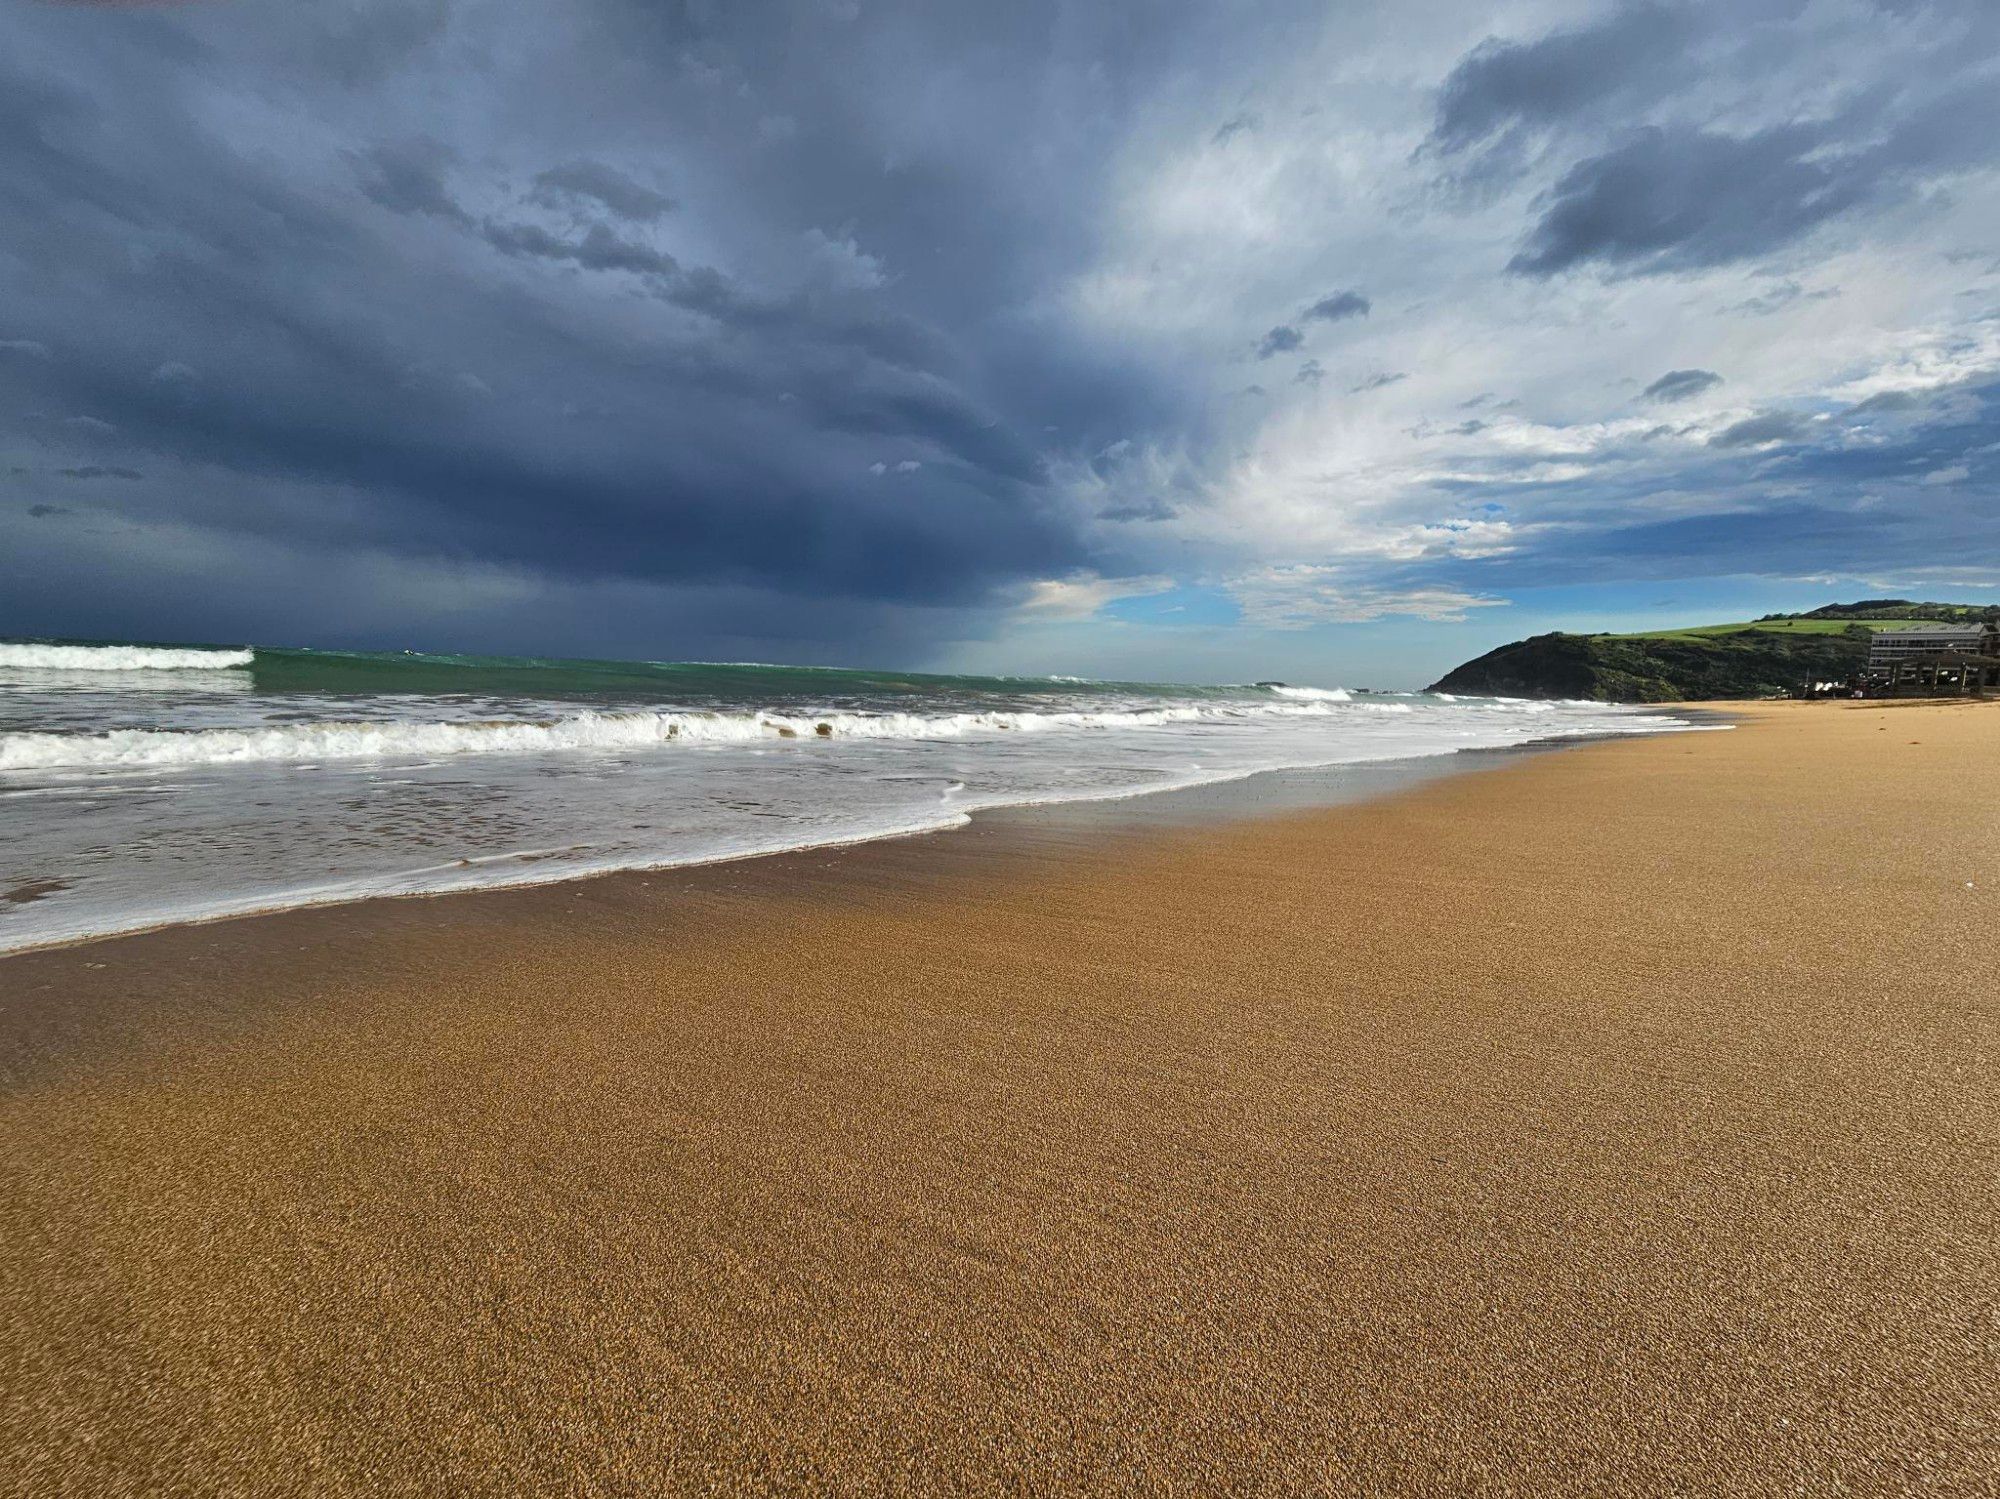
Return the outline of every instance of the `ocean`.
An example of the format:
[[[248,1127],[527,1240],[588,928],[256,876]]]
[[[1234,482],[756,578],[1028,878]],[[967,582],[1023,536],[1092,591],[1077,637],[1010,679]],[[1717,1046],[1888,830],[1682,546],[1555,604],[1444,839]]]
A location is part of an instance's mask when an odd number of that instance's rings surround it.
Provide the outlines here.
[[[541,882],[601,871],[692,864],[950,828],[983,808],[1141,795],[1279,770],[1409,758],[1572,737],[1669,731],[1689,726],[1669,716],[1598,704],[1361,691],[1278,683],[1207,685],[939,675],[723,663],[673,663],[0,641],[0,952],[231,914],[369,897]]]

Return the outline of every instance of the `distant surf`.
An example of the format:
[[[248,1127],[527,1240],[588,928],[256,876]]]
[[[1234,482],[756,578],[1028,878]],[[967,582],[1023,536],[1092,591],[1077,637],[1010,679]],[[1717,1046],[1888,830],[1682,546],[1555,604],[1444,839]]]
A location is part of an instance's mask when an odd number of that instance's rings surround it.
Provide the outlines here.
[[[983,808],[1135,796],[1285,769],[1429,756],[1562,737],[1653,732],[1685,726],[1671,718],[1601,705],[1367,692],[1331,685],[1110,682],[1069,677],[993,677],[780,666],[21,641],[0,643],[0,952],[167,923],[346,899],[548,881],[615,869],[684,865],[952,827]]]

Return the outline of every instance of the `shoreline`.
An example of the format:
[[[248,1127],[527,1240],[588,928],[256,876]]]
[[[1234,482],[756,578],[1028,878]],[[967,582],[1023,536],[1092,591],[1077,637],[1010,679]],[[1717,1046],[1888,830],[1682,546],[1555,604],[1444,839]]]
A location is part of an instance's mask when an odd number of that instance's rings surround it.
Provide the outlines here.
[[[1493,774],[1521,761],[1640,736],[1605,736],[1587,739],[1555,739],[1402,759],[1276,770],[1134,796],[988,807],[949,827],[716,860],[578,874],[538,882],[334,900],[177,921],[0,953],[0,990],[15,989],[13,1005],[0,1008],[0,1090],[42,1070],[32,1052],[68,1050],[59,1037],[88,1049],[92,1016],[120,986],[119,975],[219,966],[237,991],[293,978],[302,952],[331,971],[384,943],[437,941],[505,931],[516,922],[546,923],[586,909],[618,931],[638,922],[697,923],[716,909],[788,903],[816,908],[932,894],[931,886],[958,893],[1032,878],[1045,869],[1117,858],[1200,832],[1366,805],[1460,777]]]
[[[635,875],[717,868],[755,861],[933,837],[960,831],[975,821],[1016,816],[1074,816],[1106,824],[1142,828],[1157,822],[1173,825],[1177,805],[1218,795],[1235,816],[1267,815],[1274,805],[1295,810],[1344,804],[1445,775],[1475,773],[1516,754],[1548,752],[1632,735],[1593,734],[1528,740],[1516,745],[1441,750],[1421,755],[1256,770],[1190,783],[1056,799],[977,806],[937,823],[774,848],[668,860],[565,868],[541,876],[525,871],[487,883],[421,888],[348,891],[339,886],[299,890],[267,900],[261,897],[77,933],[0,946],[0,965],[21,956],[83,947],[174,930],[385,901],[451,899]],[[1639,709],[1640,713],[1690,720],[1692,731],[1730,726],[1726,713],[1670,704]],[[0,921],[11,904],[26,905],[65,886],[54,878],[25,886],[35,892],[19,902],[12,891],[0,892]],[[1283,781],[1321,786],[1316,794],[1263,796],[1261,789]],[[538,856],[519,853],[476,861],[530,863]],[[406,880],[426,871],[414,871],[397,877]]]
[[[8,957],[0,1037],[0,1435],[25,1488],[365,1492],[1230,1488],[1543,1492],[1971,1491],[2000,1452],[1990,1399],[1996,1024],[2000,812],[1939,794],[1995,763],[2000,715],[1989,703],[1745,707],[1742,732],[1614,739],[1332,807],[1244,819],[1210,806],[1142,831],[991,821],[928,838],[455,898],[324,907]]]

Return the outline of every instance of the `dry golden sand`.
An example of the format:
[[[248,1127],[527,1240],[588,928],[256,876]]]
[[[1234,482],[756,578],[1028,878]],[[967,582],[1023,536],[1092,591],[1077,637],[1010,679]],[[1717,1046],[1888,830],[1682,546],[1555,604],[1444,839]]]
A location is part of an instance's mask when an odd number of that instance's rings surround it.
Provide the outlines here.
[[[13,1493],[660,1493],[689,1490],[1562,1493],[1994,1493],[1996,1467],[1996,997],[2000,979],[2000,706],[1932,705],[1755,709],[1742,730],[1585,747],[1357,806],[1056,853],[989,830],[713,871],[231,922],[0,962],[0,1151],[0,1483]]]

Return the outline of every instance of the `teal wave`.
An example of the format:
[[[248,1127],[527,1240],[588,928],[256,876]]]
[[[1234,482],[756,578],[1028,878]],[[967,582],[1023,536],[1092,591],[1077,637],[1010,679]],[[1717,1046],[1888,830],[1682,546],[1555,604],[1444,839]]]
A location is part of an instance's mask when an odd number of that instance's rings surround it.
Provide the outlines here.
[[[995,701],[1029,699],[1152,698],[1182,700],[1241,696],[1244,686],[911,672],[775,664],[654,661],[436,653],[332,650],[258,645],[248,672],[257,691],[273,693],[449,695],[453,694],[592,699],[625,697],[725,702],[932,700]],[[45,639],[31,643],[200,649],[200,643],[82,641]]]

